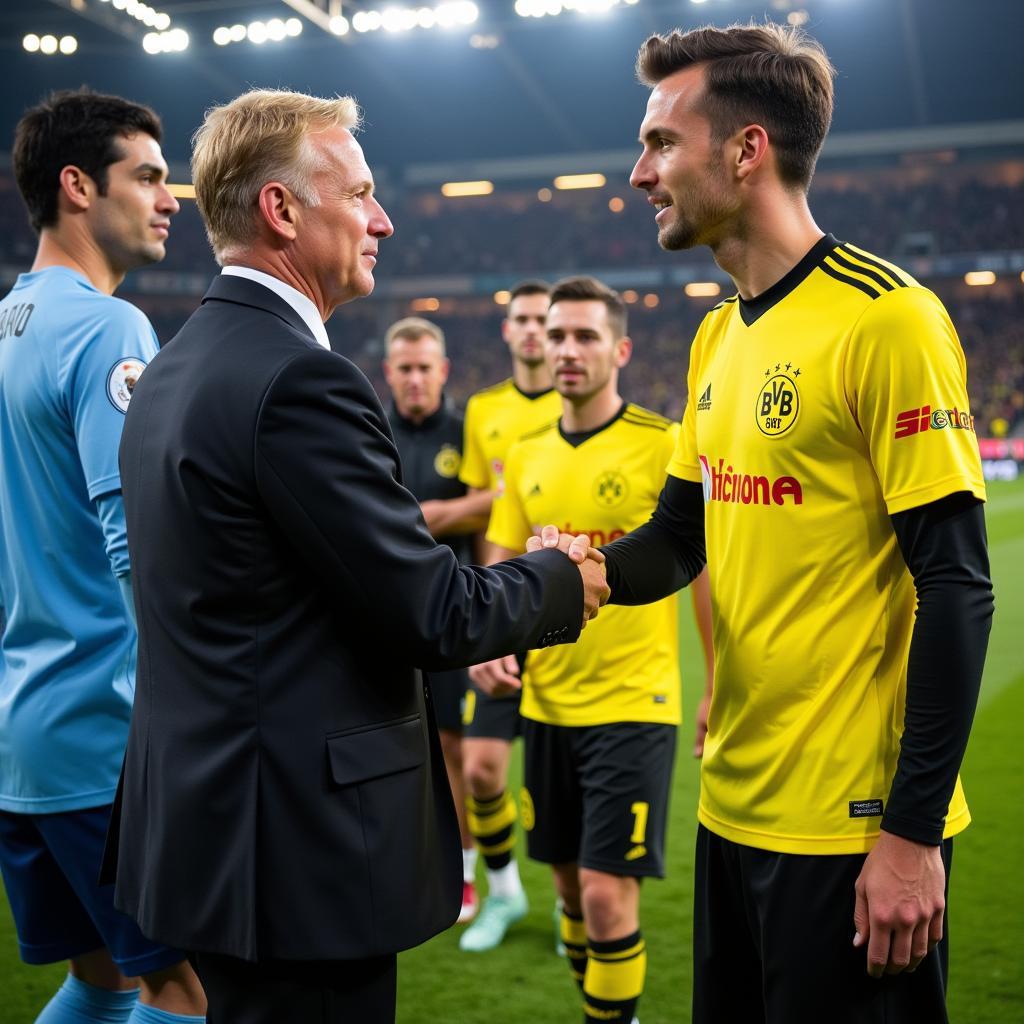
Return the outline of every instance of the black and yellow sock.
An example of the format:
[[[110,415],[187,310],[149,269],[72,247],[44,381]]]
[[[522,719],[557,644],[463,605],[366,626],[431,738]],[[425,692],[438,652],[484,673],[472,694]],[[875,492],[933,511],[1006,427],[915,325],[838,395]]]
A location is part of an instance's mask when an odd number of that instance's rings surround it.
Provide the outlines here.
[[[602,942],[587,940],[587,963],[583,987],[585,1024],[592,1024],[596,1021],[608,1021],[617,1024],[630,1024],[634,1016],[638,1000],[643,990],[646,968],[646,948],[639,930],[628,936],[614,940]]]
[[[585,925],[582,915],[574,915],[562,908],[560,920],[560,937],[566,951],[566,956],[572,976],[582,991],[587,963],[587,942]]]
[[[505,790],[494,796],[480,800],[467,796],[468,826],[488,869],[494,871],[507,866],[511,861],[515,838],[514,828],[517,817],[515,801]]]

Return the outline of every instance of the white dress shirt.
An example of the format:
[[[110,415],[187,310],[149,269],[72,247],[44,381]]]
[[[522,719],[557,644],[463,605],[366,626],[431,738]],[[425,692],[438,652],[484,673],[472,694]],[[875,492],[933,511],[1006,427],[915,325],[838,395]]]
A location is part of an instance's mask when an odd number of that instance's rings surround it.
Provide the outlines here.
[[[262,271],[242,266],[231,265],[222,268],[222,274],[237,276],[251,280],[267,287],[288,303],[303,320],[318,343],[326,349],[330,350],[330,343],[323,321],[314,303],[305,295],[287,283]]]

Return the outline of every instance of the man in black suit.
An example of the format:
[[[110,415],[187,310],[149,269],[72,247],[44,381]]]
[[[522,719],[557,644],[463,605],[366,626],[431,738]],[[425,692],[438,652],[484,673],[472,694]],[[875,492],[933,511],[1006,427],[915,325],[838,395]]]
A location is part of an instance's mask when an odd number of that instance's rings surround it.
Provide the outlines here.
[[[488,569],[460,568],[451,550],[432,541],[402,475],[386,417],[368,382],[349,361],[329,350],[323,323],[340,303],[370,293],[379,241],[393,233],[353,133],[359,113],[352,99],[321,100],[293,93],[253,91],[209,113],[196,138],[192,170],[199,206],[222,272],[181,332],[156,356],[135,389],[121,444],[121,467],[140,637],[136,698],[111,846],[117,857],[116,902],[152,937],[189,950],[209,1000],[209,1024],[308,1024],[394,1020],[396,951],[418,944],[453,923],[460,907],[461,881],[458,833],[429,698],[414,667],[443,670],[524,648],[572,641],[608,593],[599,556],[578,539],[548,533],[545,549]]]

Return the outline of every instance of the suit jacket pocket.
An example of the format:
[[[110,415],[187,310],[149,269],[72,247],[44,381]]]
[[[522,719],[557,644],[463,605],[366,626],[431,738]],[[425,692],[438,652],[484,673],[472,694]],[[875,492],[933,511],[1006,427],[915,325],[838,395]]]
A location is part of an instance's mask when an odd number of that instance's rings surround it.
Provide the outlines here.
[[[337,785],[346,786],[405,771],[423,765],[427,756],[422,718],[416,713],[393,721],[361,727],[328,736],[326,741],[331,775]]]

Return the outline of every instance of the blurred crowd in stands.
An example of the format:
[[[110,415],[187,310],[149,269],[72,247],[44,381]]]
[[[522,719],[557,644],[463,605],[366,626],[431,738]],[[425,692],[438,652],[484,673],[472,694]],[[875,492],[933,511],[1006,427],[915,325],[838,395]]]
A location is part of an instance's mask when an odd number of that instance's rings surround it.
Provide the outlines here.
[[[568,193],[503,190],[487,197],[445,201],[435,190],[380,196],[396,226],[395,238],[384,245],[376,274],[379,284],[419,276],[502,274],[507,288],[520,278],[545,275],[551,278],[581,271],[656,268],[678,263],[710,263],[708,250],[667,254],[658,250],[651,211],[639,193],[610,187]],[[821,228],[898,262],[922,255],[1024,251],[1024,173],[1018,163],[984,169],[976,176],[892,169],[874,174],[848,171],[820,173],[812,191],[812,209]],[[967,354],[971,400],[979,436],[1024,435],[1024,283],[1019,274],[991,288],[967,288],[961,278],[925,281],[946,302]],[[446,331],[453,372],[448,394],[460,405],[474,391],[508,375],[508,354],[500,339],[501,310],[490,295],[454,299],[441,296],[436,309],[415,308],[408,300],[382,298],[383,286],[373,299],[341,308],[328,326],[334,346],[360,364],[383,394],[379,365],[383,333],[391,321],[414,311],[438,322]],[[630,399],[674,418],[683,412],[688,345],[703,314],[724,296],[691,300],[678,291],[659,290],[646,306],[641,295],[630,307],[630,330],[636,353],[623,375],[623,393]],[[129,278],[120,294],[137,302],[151,316],[162,342],[170,338],[189,314],[215,267],[194,203],[186,202],[174,222],[165,263],[147,272],[198,276],[176,296],[139,294]],[[9,174],[0,175],[0,263],[8,273],[29,266],[36,244]]]

